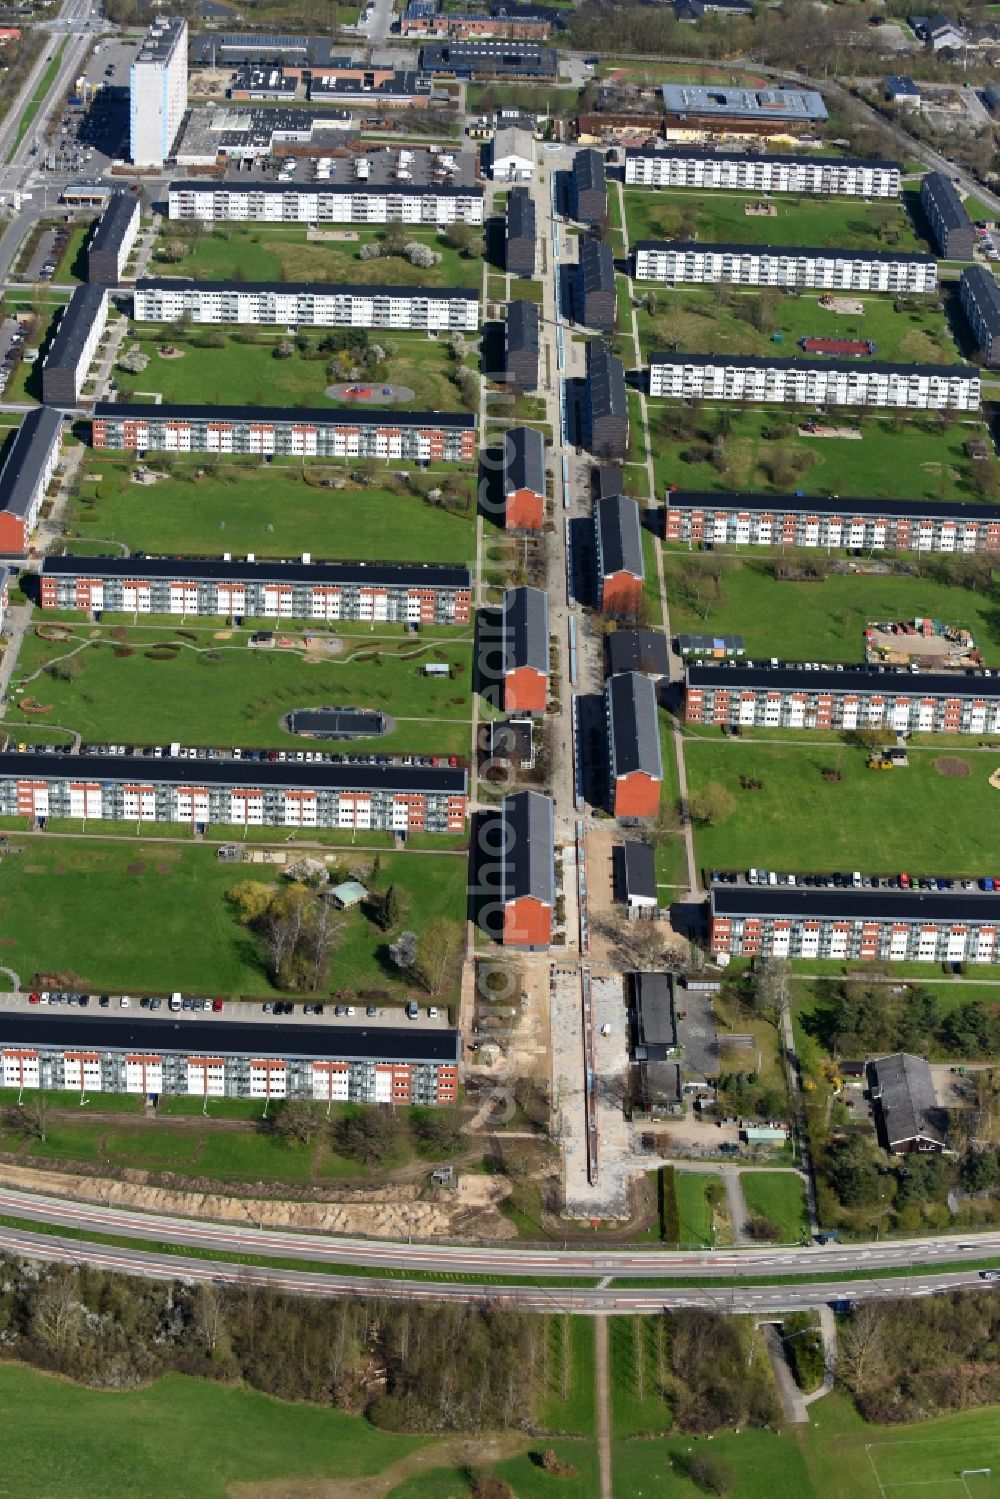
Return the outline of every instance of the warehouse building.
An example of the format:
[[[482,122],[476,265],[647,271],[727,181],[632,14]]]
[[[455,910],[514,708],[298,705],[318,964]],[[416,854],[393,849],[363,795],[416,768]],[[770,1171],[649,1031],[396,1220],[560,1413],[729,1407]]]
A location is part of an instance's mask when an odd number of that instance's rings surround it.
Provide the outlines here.
[[[99,286],[84,285],[77,287],[61,316],[42,365],[42,401],[47,404],[71,407],[76,405],[95,353],[106,326],[108,314],[108,295],[106,289]]]
[[[808,663],[774,665],[748,662],[716,665],[688,665],[686,672],[686,721],[690,723],[824,730],[886,729],[898,735],[929,732],[967,735],[1000,732],[1000,672],[914,672],[900,668],[865,665],[811,667]]]
[[[903,176],[899,162],[803,155],[720,152],[681,147],[627,149],[625,161],[625,185],[662,188],[669,187],[746,191],[763,194],[790,193],[801,195],[840,196],[871,198],[899,198]]]
[[[537,304],[526,300],[515,300],[508,303],[504,334],[505,346],[505,381],[526,393],[537,389],[540,351],[539,312]]]
[[[602,338],[589,341],[586,350],[586,369],[582,405],[581,437],[583,444],[593,456],[599,459],[623,462],[627,456],[629,444],[629,415],[623,362],[612,354],[610,347]]]
[[[605,224],[608,217],[608,199],[604,156],[597,150],[585,149],[576,151],[569,176],[568,189],[568,203],[570,216],[578,222],[593,226]]]
[[[140,226],[140,210],[138,196],[115,192],[97,223],[87,245],[87,281],[93,285],[110,287],[119,286]]]
[[[505,512],[505,529],[517,531],[541,531],[544,523],[546,496],[546,462],[544,437],[537,428],[519,427],[509,429],[503,436],[503,481]]]
[[[792,140],[813,134],[825,126],[828,114],[821,95],[816,91],[778,87],[766,88],[727,87],[667,83],[661,86],[666,139],[693,140],[776,137]]]
[[[858,252],[790,247],[703,243],[696,241],[639,241],[634,248],[635,280],[672,284],[709,285],[723,282],[740,286],[774,286],[839,291],[931,294],[937,290],[937,262],[933,256],[892,252]]]
[[[501,900],[503,924],[501,941],[503,945],[531,951],[545,950],[550,945],[555,908],[554,827],[553,803],[551,797],[532,791],[523,791],[504,797],[501,813]]]
[[[380,75],[374,69],[358,77],[330,73],[320,76],[312,75],[309,84],[309,101],[313,103],[371,107],[383,106],[397,109],[411,107],[425,109],[431,106],[432,80],[422,72],[410,69],[395,71],[386,70]]]
[[[202,831],[211,825],[376,830],[405,835],[410,832],[463,833],[467,809],[467,780],[465,770],[447,767],[247,760],[64,755],[30,752],[0,754],[0,815],[45,820],[55,818],[182,824]]]
[[[471,577],[467,568],[445,566],[323,562],[234,561],[205,559],[93,557],[69,556],[44,558],[38,587],[42,609],[161,615],[375,621],[414,624],[467,624],[471,616]]]
[[[617,320],[617,293],[612,250],[608,243],[587,235],[579,238],[576,289],[576,317],[581,324],[609,333],[613,331]]]
[[[423,71],[434,74],[447,74],[466,79],[489,78],[522,78],[532,80],[555,79],[558,73],[558,55],[554,48],[526,41],[514,43],[503,41],[446,41],[431,41],[421,48],[419,65]]]
[[[711,887],[709,949],[716,957],[776,957],[842,960],[994,963],[1000,959],[1000,901],[995,894],[976,891],[948,892],[734,885]]]
[[[817,363],[809,359],[667,353],[650,356],[649,392],[652,397],[685,400],[720,400],[914,410],[940,410],[974,411],[979,409],[981,384],[979,370],[969,365],[890,364],[877,361]]]
[[[0,1021],[0,1053],[4,1087],[101,1094],[257,1099],[297,1098],[322,1102],[446,1105],[457,1103],[461,1044],[458,1030],[411,1026],[307,1025],[290,1018],[279,1025],[157,1015],[113,1013],[89,1014],[78,1010],[49,1012],[7,1010]]]
[[[516,186],[508,192],[505,219],[505,268],[508,273],[530,278],[534,274],[536,255],[537,234],[535,206],[528,187]]]
[[[960,300],[986,367],[995,368],[1000,364],[1000,288],[991,270],[977,265],[963,270],[960,280]]]
[[[247,222],[317,224],[380,224],[389,223],[446,225],[457,222],[483,225],[483,188],[450,181],[421,183],[398,180],[388,185],[362,179],[348,182],[320,181],[304,184],[253,181],[241,182],[238,178],[231,181],[172,181],[168,187],[168,211],[170,220],[197,220],[203,222]]]
[[[595,550],[597,566],[598,606],[606,615],[633,617],[639,612],[645,574],[639,508],[635,499],[619,495],[599,500],[594,507]]]
[[[1000,551],[1000,508],[985,503],[914,500],[893,501],[806,495],[670,491],[665,496],[664,540],[697,546],[742,545],[870,551],[874,550],[965,553]]]
[[[479,293],[467,289],[380,285],[376,286],[314,283],[216,281],[191,283],[176,279],[145,279],[135,282],[134,320],[165,323],[184,318],[195,324],[230,324],[273,327],[326,327],[435,332],[475,332],[479,326]]]
[[[277,408],[234,406],[176,406],[97,402],[91,424],[92,444],[96,449],[147,452],[193,452],[304,457],[368,457],[385,460],[436,461],[473,461],[477,452],[477,418],[471,413],[417,413],[392,410]]]
[[[649,675],[631,672],[608,677],[605,687],[605,717],[608,747],[610,810],[618,819],[653,819],[657,814],[663,777],[663,765],[660,745],[656,685]]]
[[[40,508],[60,458],[63,432],[63,416],[58,410],[42,406],[29,411],[7,449],[0,473],[0,553],[7,555],[23,555],[28,551],[30,538],[36,525]]]
[[[920,203],[929,226],[933,243],[943,258],[954,260],[973,260],[976,240],[975,227],[950,178],[942,172],[930,172],[925,175],[921,184]]]
[[[505,712],[544,713],[547,704],[550,669],[550,642],[548,596],[545,590],[533,587],[515,587],[505,591],[503,601],[502,636],[503,670],[503,708]]]

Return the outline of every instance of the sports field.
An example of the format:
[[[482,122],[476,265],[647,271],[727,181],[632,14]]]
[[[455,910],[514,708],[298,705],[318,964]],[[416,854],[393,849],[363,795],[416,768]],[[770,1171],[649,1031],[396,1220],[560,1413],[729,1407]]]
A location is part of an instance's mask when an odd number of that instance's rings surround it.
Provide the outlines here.
[[[628,187],[624,195],[630,245],[641,239],[697,239],[706,243],[733,243],[807,247],[928,252],[929,246],[917,236],[904,205],[892,202],[866,204],[856,199],[831,200],[776,194],[768,201],[777,209],[774,216],[745,214],[744,204],[753,200],[753,194],[685,189],[653,190]]]

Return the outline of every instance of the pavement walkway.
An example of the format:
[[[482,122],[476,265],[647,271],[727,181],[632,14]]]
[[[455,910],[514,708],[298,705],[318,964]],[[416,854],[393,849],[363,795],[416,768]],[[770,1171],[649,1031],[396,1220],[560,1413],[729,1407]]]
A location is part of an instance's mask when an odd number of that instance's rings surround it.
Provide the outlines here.
[[[596,1432],[601,1490],[601,1499],[614,1499],[612,1476],[611,1406],[609,1378],[609,1349],[608,1320],[606,1316],[599,1316],[594,1319],[595,1369],[595,1394]]]

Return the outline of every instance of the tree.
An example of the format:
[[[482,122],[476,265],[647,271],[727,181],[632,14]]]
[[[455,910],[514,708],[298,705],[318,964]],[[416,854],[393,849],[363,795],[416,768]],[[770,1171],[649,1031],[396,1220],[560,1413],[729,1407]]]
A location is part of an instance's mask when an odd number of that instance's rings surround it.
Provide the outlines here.
[[[849,1208],[871,1206],[878,1202],[880,1190],[880,1173],[866,1142],[856,1135],[832,1142],[825,1159],[825,1172],[828,1182],[842,1205]]]
[[[323,1121],[316,1105],[310,1101],[293,1099],[284,1102],[273,1117],[272,1126],[274,1132],[284,1138],[307,1146],[314,1140],[322,1125]]]
[[[783,1236],[782,1229],[780,1225],[762,1215],[754,1215],[749,1218],[746,1224],[746,1229],[751,1239],[757,1242],[779,1242]]]
[[[244,881],[228,889],[227,898],[239,908],[241,924],[248,926],[254,925],[268,911],[274,887],[257,881]]]
[[[736,1478],[736,1473],[733,1466],[715,1454],[706,1450],[696,1448],[693,1452],[679,1460],[687,1476],[695,1486],[710,1494],[724,1496],[729,1492]]]
[[[452,1110],[435,1107],[425,1111],[415,1112],[412,1122],[413,1129],[420,1143],[430,1155],[441,1156],[454,1154],[462,1144],[461,1124],[458,1115]]]
[[[377,924],[382,931],[390,931],[398,924],[402,917],[402,904],[398,890],[395,884],[390,884],[376,907],[376,918]]]
[[[417,959],[418,945],[417,933],[411,931],[403,931],[395,943],[389,945],[388,951],[390,959],[395,966],[404,972],[412,969]]]
[[[463,948],[464,934],[461,924],[448,918],[440,917],[429,922],[418,938],[415,969],[428,992],[436,995],[452,981]]]
[[[782,958],[763,958],[753,976],[752,983],[753,1009],[773,1024],[777,1024],[780,1015],[787,1002],[790,973],[790,966],[787,960]]]
[[[295,352],[295,344],[293,340],[289,339],[283,339],[276,342],[272,351],[272,357],[281,360],[291,358]]]
[[[382,1166],[397,1153],[405,1128],[402,1117],[389,1105],[367,1105],[355,1114],[346,1117],[337,1124],[334,1133],[335,1144],[341,1152],[371,1167]]]
[[[713,781],[689,793],[688,800],[688,810],[693,820],[706,825],[713,825],[726,820],[734,812],[736,804],[733,796],[721,783]]]

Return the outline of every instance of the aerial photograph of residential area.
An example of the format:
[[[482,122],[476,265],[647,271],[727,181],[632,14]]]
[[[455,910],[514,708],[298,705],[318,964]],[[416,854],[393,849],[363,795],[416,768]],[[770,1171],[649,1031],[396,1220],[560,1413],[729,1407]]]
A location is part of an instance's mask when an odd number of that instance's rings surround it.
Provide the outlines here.
[[[1000,1499],[1000,6],[976,0],[923,16],[892,0],[10,0],[0,23],[0,1499]]]

